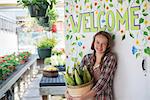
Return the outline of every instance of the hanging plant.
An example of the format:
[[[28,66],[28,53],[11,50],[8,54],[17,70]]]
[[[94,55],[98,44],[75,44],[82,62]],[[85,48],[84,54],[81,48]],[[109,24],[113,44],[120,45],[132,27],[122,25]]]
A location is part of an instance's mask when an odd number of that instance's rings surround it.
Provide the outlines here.
[[[50,9],[51,9],[54,7],[52,6],[56,4],[56,0],[18,0],[17,2],[18,4],[23,6],[24,7],[28,7],[31,17],[44,17],[48,8],[48,5]]]

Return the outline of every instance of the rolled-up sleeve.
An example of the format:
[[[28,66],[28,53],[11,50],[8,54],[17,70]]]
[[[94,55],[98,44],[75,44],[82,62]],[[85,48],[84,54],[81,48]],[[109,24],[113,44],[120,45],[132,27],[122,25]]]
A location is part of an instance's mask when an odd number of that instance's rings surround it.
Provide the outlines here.
[[[116,69],[116,66],[117,60],[115,55],[111,55],[107,57],[104,59],[103,65],[101,65],[101,68],[103,68],[102,73],[101,71],[100,77],[96,84],[95,85],[92,89],[94,91],[95,91],[96,94],[101,94],[101,93],[107,86],[112,76],[113,78],[114,74],[114,73]]]

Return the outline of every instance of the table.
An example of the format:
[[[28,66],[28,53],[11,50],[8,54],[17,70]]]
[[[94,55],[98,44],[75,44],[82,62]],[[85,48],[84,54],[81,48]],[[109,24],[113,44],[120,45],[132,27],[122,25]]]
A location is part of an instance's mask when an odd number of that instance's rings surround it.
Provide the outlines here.
[[[59,74],[58,77],[50,78],[52,77],[44,77],[43,75],[39,84],[40,88],[39,87],[40,95],[42,95],[42,100],[48,100],[48,95],[62,95],[63,96],[65,92],[66,88],[66,86],[63,75],[61,74]]]

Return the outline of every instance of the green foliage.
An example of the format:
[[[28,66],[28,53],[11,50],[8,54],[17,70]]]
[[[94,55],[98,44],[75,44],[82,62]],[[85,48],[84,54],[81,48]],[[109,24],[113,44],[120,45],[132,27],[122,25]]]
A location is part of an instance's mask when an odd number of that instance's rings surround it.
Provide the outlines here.
[[[37,23],[41,26],[45,27],[52,27],[52,24],[56,22],[58,16],[55,10],[54,9],[50,9],[48,8],[47,12],[46,17],[36,18],[37,19]],[[49,29],[50,29],[51,28],[49,28]]]
[[[55,23],[57,19],[58,15],[54,9],[48,9],[47,15],[49,18],[49,26],[51,27],[53,23]]]
[[[45,58],[44,60],[44,64],[48,65],[49,64],[51,63],[51,58]]]
[[[57,43],[56,39],[54,38],[49,38],[45,37],[43,38],[39,41],[38,41],[36,45],[37,45],[37,48],[53,48]]]
[[[8,75],[16,69],[16,65],[17,67],[20,63],[21,65],[23,60],[26,61],[31,54],[32,53],[26,52],[21,52],[17,54],[14,53],[10,55],[6,55],[2,57],[0,57],[0,80],[2,80],[6,79]]]
[[[144,52],[150,56],[150,47],[148,47],[144,49]]]
[[[42,8],[44,9],[45,8],[49,5],[49,1],[48,3],[47,0],[18,0],[17,2],[18,4],[23,6],[26,7],[32,5],[36,5],[39,9]]]

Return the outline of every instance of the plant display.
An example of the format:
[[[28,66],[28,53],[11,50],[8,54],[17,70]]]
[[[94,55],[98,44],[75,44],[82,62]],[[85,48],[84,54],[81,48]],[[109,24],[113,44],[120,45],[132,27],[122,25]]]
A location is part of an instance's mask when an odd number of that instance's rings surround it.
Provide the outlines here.
[[[52,55],[61,55],[65,54],[64,48],[57,49],[53,48],[55,49],[52,49]]]
[[[51,57],[47,58],[44,59],[44,64],[50,64],[54,66],[64,66],[65,64],[65,55],[52,55]]]
[[[44,64],[48,64],[46,65],[50,64],[54,66],[64,66],[65,64],[65,52],[63,48],[58,49],[54,48],[52,50],[52,56],[48,58],[45,58],[44,60]]]
[[[27,59],[31,54],[32,53],[25,51],[27,52],[21,52],[16,56],[20,59],[18,60],[27,60]]]
[[[49,22],[51,28],[52,26],[56,21],[58,16],[55,10],[53,9],[48,9],[47,15],[49,18]]]
[[[0,80],[2,80],[6,79],[9,74],[13,72],[16,68],[16,66],[21,65],[19,64],[24,64],[25,63],[26,60],[27,62],[28,57],[32,54],[28,52],[21,52],[17,54],[14,53],[10,55],[6,55],[2,57],[0,57]],[[22,62],[23,60],[24,62]]]
[[[39,25],[45,27],[45,30],[47,28],[50,30],[52,30],[52,32],[56,32],[56,25],[54,24],[56,21],[58,16],[55,10],[53,9],[49,9],[48,7],[46,15],[44,16],[46,17],[37,17],[36,20]],[[55,26],[55,27],[54,28],[54,26]],[[48,27],[49,27],[50,28],[48,28]]]
[[[49,38],[45,37],[41,39],[37,42],[36,46],[37,44],[37,48],[53,48],[57,43],[56,39],[54,38]]]

